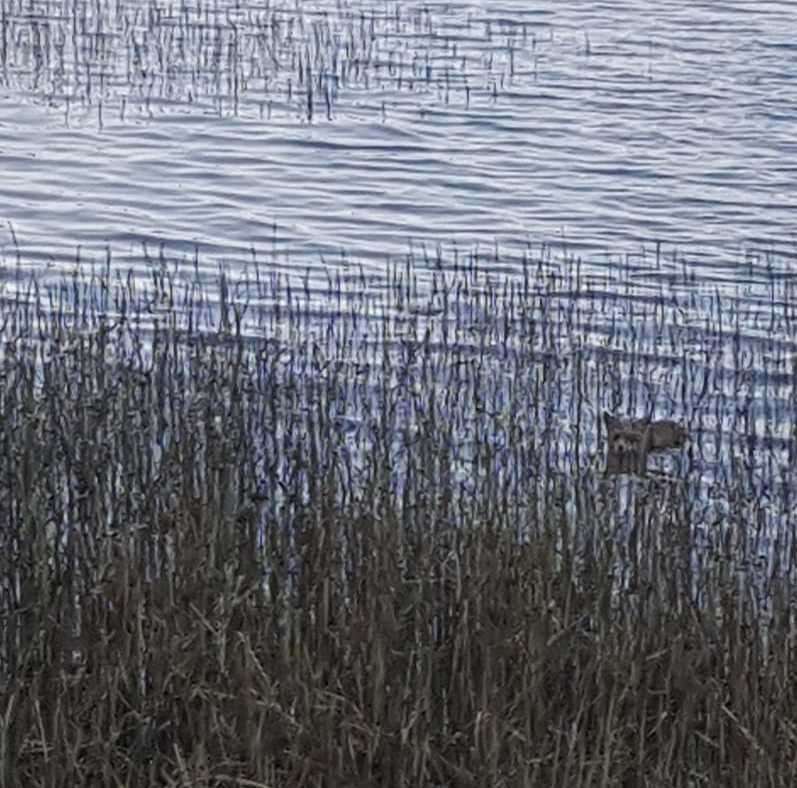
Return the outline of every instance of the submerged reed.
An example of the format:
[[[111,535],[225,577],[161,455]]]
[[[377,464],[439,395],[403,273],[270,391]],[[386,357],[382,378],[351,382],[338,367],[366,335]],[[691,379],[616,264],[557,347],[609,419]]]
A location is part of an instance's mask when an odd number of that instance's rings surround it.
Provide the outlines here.
[[[209,289],[159,268],[148,282],[101,272],[47,286],[32,279],[1,302],[0,407],[0,785],[402,786],[793,785],[796,776],[797,693],[792,682],[795,434],[794,316],[772,301],[774,331],[759,336],[735,302],[719,295],[701,302],[703,321],[692,321],[693,294],[635,302],[611,298],[586,282],[532,268],[517,283],[493,283],[475,267],[440,274],[419,290],[411,264],[395,271],[378,300],[360,283],[333,282],[324,298],[336,311],[319,318],[311,288],[251,272],[239,283],[222,276]],[[689,427],[689,448],[645,479],[604,477],[599,421],[604,408],[623,414],[675,415]]]
[[[253,3],[207,0],[172,5],[119,0],[0,0],[0,78],[21,90],[44,98],[73,121],[144,116],[194,107],[202,112],[261,117],[296,117],[332,120],[339,112],[375,118],[388,112],[417,113],[421,104],[470,106],[471,101],[492,104],[517,80],[529,83],[535,79],[540,53],[557,48],[555,41],[541,38],[526,23],[453,14],[442,8],[396,3],[388,10],[329,0],[312,4]]]

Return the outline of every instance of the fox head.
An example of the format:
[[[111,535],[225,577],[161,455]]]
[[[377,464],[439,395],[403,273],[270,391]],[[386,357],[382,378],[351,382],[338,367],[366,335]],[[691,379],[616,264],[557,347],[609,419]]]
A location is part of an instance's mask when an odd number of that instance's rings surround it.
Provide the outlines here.
[[[609,450],[617,454],[640,453],[648,449],[649,435],[646,428],[617,419],[605,412],[603,416],[607,431]]]

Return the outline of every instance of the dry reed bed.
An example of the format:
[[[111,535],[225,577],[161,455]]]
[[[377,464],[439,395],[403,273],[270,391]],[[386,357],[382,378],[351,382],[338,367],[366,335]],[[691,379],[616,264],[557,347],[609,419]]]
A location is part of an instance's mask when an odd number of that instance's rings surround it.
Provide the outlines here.
[[[795,324],[771,299],[777,330],[761,341],[734,309],[735,327],[714,344],[729,303],[718,296],[705,306],[699,352],[688,349],[699,324],[689,322],[689,296],[630,303],[531,269],[521,281],[492,284],[475,270],[443,275],[421,297],[410,268],[394,270],[379,309],[356,283],[327,294],[337,313],[319,321],[310,290],[253,272],[236,284],[221,276],[213,306],[203,288],[159,269],[147,284],[101,272],[45,288],[33,279],[0,306],[3,339],[0,438],[0,785],[414,786],[793,785],[796,775],[793,499],[795,371],[789,364]],[[603,478],[596,429],[603,409],[674,414],[688,423],[693,439],[686,455],[647,480]],[[767,407],[768,423],[750,414]],[[658,336],[654,354],[642,340]]]

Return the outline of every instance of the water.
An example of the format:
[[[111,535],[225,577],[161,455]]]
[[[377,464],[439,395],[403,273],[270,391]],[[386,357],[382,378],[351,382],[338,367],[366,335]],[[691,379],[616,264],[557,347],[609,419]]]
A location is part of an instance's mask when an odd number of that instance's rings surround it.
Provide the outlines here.
[[[1,0],[0,17],[0,254],[13,262],[18,245],[33,268],[64,270],[72,266],[79,246],[82,260],[112,250],[114,265],[144,269],[148,250],[163,243],[172,255],[190,255],[199,246],[202,266],[240,268],[258,251],[275,268],[301,271],[357,262],[379,277],[388,259],[424,244],[445,256],[499,243],[498,271],[518,273],[521,250],[530,246],[581,256],[597,270],[615,269],[662,244],[667,254],[686,256],[696,278],[733,286],[745,261],[790,275],[797,252],[791,206],[797,180],[797,51],[792,2],[540,2],[468,3],[280,2],[144,3],[119,0]]]
[[[793,196],[797,191],[797,62],[793,2],[516,2],[376,3],[370,0],[299,2],[131,2],[127,0],[0,0],[0,260],[56,278],[80,262],[105,262],[146,279],[152,271],[173,267],[212,281],[222,263],[235,279],[256,259],[265,273],[297,275],[312,292],[319,321],[337,314],[329,283],[342,270],[350,289],[380,293],[395,262],[411,256],[422,292],[407,308],[423,310],[433,277],[476,262],[482,273],[519,280],[537,263],[561,274],[547,319],[573,321],[549,351],[590,364],[617,357],[612,384],[595,372],[596,417],[605,406],[631,416],[653,412],[701,424],[699,470],[709,486],[739,426],[739,396],[760,438],[774,442],[781,471],[793,458],[793,370],[797,352]],[[566,391],[557,414],[563,436],[573,421]],[[706,398],[677,403],[704,378]]]

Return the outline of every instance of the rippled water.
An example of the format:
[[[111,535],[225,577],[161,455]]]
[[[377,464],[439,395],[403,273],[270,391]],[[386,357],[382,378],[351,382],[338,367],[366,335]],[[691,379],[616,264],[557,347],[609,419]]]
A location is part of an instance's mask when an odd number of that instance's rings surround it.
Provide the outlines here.
[[[164,242],[171,252],[190,254],[199,244],[202,266],[242,266],[255,250],[273,267],[301,270],[357,261],[379,276],[387,258],[427,244],[433,258],[500,244],[497,270],[518,272],[521,249],[545,247],[558,255],[578,254],[601,270],[627,264],[629,255],[654,254],[656,246],[689,259],[693,275],[733,284],[741,260],[790,273],[796,252],[792,205],[797,184],[797,50],[793,2],[518,2],[488,3],[260,2],[141,3],[124,0],[0,0],[0,247],[6,263],[14,259],[17,243],[34,266],[68,267],[77,255],[101,255],[108,244],[118,266],[145,267],[144,247]]]
[[[542,353],[555,385],[545,422],[561,444],[548,467],[567,473],[590,464],[600,448],[600,411],[673,416],[688,423],[694,441],[688,459],[706,522],[720,521],[724,511],[711,490],[738,472],[742,449],[753,497],[778,500],[771,517],[781,523],[794,483],[797,352],[797,243],[793,207],[797,190],[797,29],[793,2],[565,2],[376,2],[369,0],[298,2],[134,2],[130,0],[0,0],[0,262],[59,277],[79,260],[129,270],[158,289],[173,268],[217,288],[219,264],[249,284],[240,291],[255,302],[252,336],[277,335],[274,305],[286,292],[278,274],[295,274],[316,317],[332,326],[348,308],[391,324],[392,340],[406,349],[423,336],[479,357],[499,382],[513,369],[513,354]],[[462,435],[462,450],[502,436]],[[165,313],[175,303],[168,298],[152,303],[149,315]],[[589,415],[585,443],[579,435],[583,402]],[[388,333],[362,331],[365,346]],[[534,296],[524,307],[520,296],[527,281]],[[210,294],[221,309],[232,292]],[[495,283],[507,275],[510,291]]]
[[[343,269],[351,288],[379,292],[393,263],[411,257],[413,274],[430,287],[434,276],[464,267],[522,280],[530,268],[558,271],[565,310],[581,309],[577,331],[560,332],[562,353],[573,339],[600,352],[610,347],[633,365],[635,355],[653,353],[667,386],[671,358],[689,356],[699,368],[714,367],[727,353],[699,355],[735,336],[748,342],[758,375],[788,376],[796,349],[794,261],[797,253],[792,204],[797,184],[797,55],[792,2],[633,2],[375,3],[371,1],[142,3],[125,0],[0,0],[0,254],[5,263],[60,274],[80,259],[133,269],[143,277],[169,266],[195,270],[211,282],[221,262],[238,276],[256,259],[264,272],[294,273],[311,281],[319,316],[335,315],[332,280]],[[787,414],[776,418],[783,441],[790,435]],[[724,291],[725,329],[713,296]],[[676,344],[663,336],[677,326]],[[776,395],[785,409],[791,394]]]

